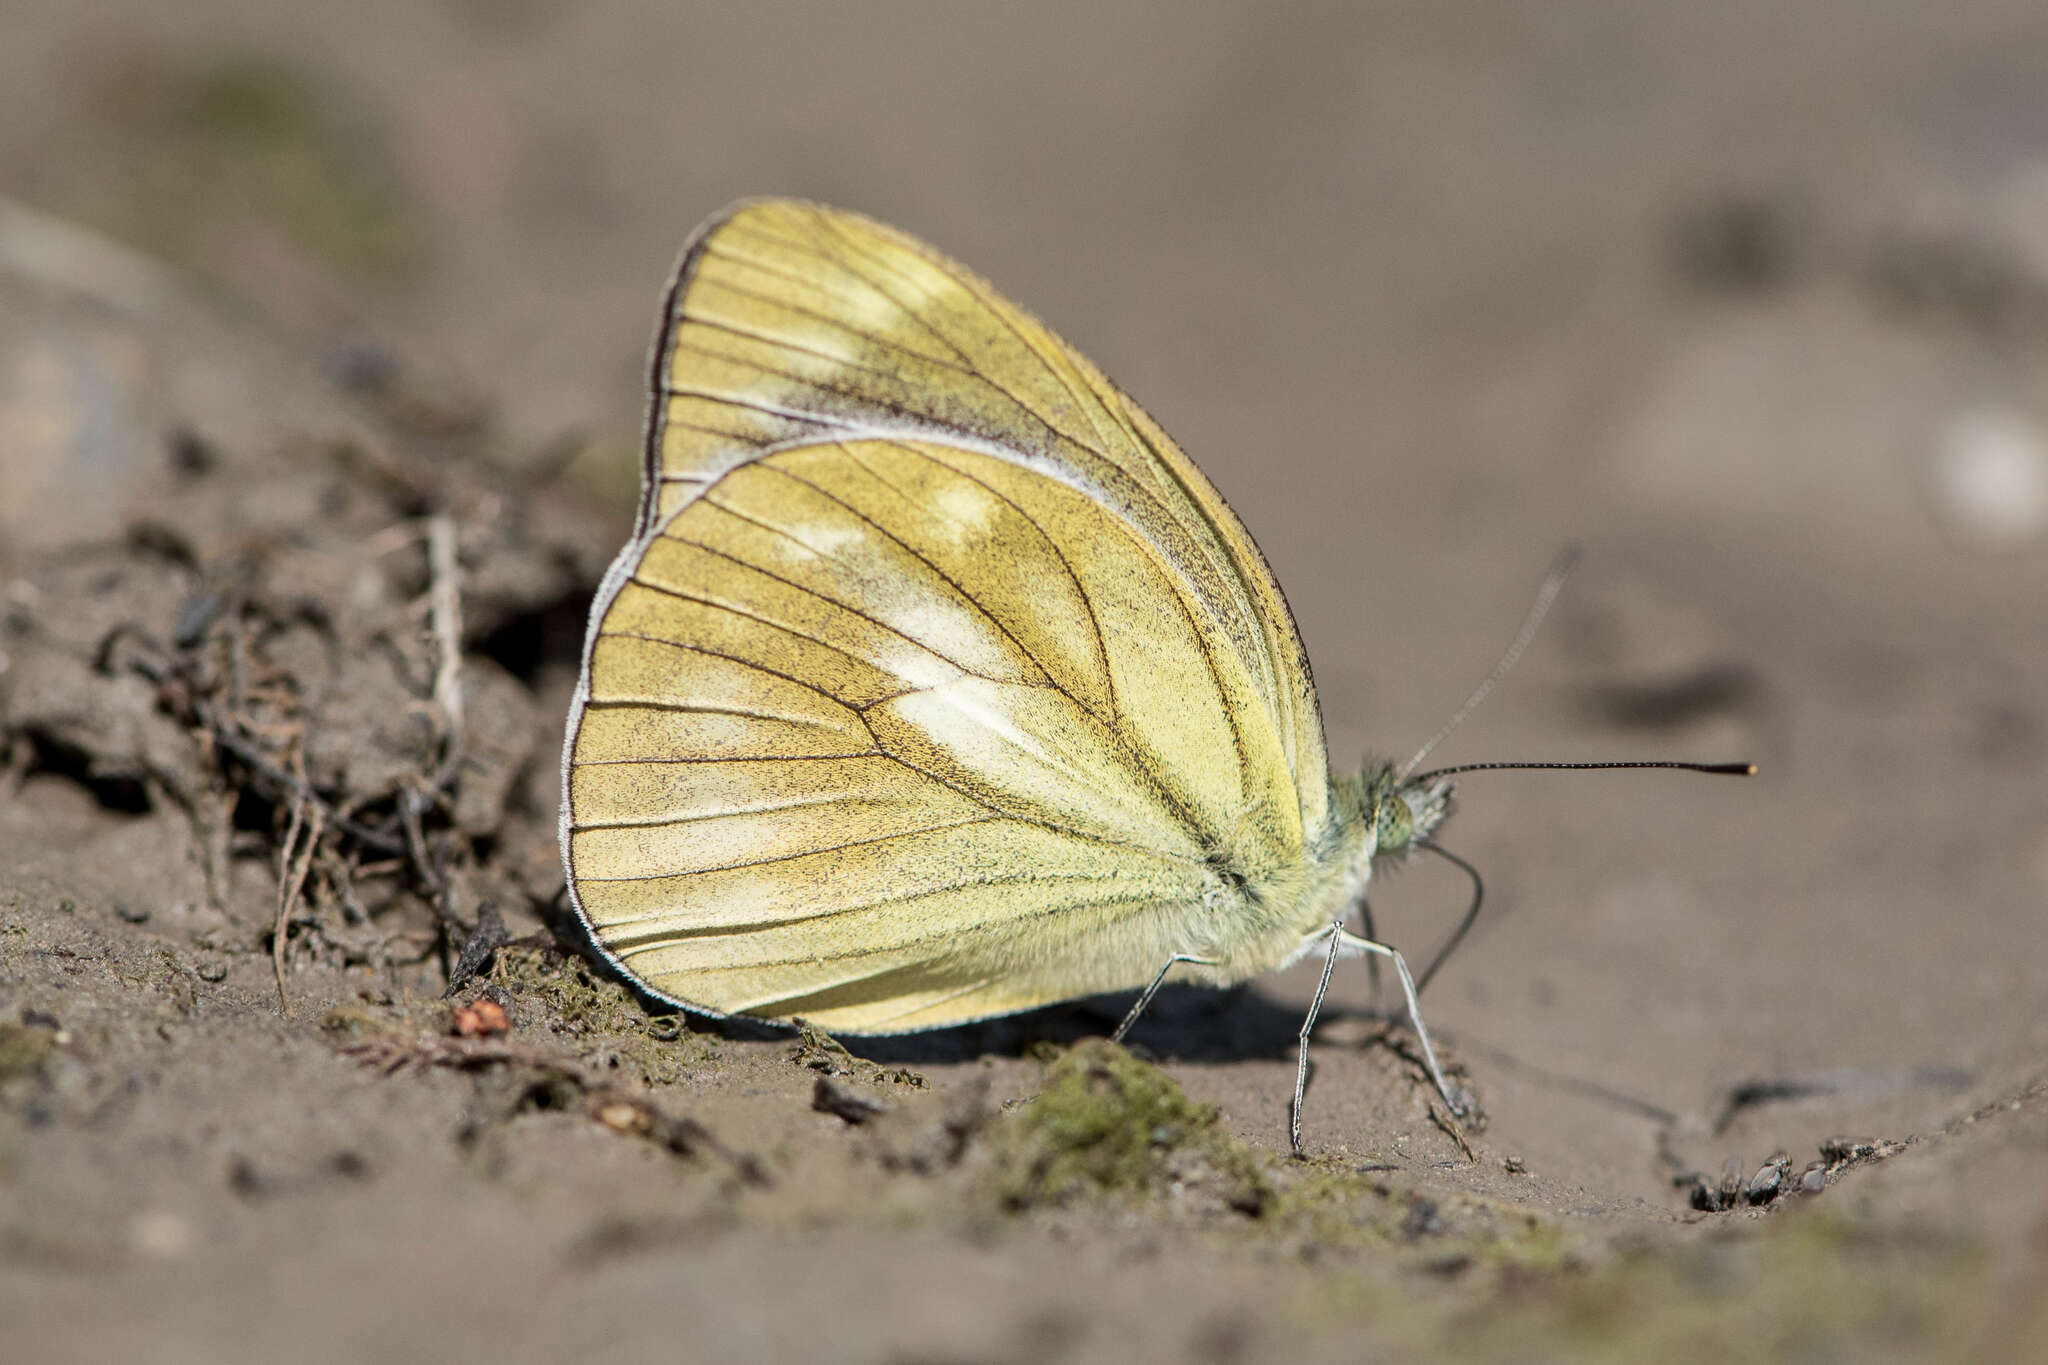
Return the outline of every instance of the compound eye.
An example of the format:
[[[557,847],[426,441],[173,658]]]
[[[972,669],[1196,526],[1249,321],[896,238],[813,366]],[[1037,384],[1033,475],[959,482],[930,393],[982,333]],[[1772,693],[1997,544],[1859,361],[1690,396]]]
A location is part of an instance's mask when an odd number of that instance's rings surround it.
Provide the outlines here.
[[[1406,798],[1401,796],[1381,801],[1376,814],[1376,843],[1381,850],[1404,848],[1412,837],[1414,826],[1414,814]]]

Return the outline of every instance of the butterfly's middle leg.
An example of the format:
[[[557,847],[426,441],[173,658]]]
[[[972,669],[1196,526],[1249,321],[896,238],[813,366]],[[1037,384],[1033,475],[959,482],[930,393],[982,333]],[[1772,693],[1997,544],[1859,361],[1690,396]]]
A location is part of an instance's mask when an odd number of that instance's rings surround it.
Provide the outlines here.
[[[1333,956],[1338,947],[1354,952],[1386,957],[1391,960],[1403,987],[1408,1017],[1414,1028],[1432,1080],[1454,1117],[1466,1116],[1466,1107],[1462,1099],[1454,1093],[1444,1076],[1419,1009],[1418,990],[1407,963],[1399,951],[1387,945],[1349,933],[1339,924],[1335,929]]]
[[[1465,1116],[1465,1104],[1455,1096],[1443,1074],[1420,1013],[1415,983],[1403,956],[1393,947],[1350,933],[1339,920],[1330,926],[1328,949],[1319,982],[1299,1033],[1296,1084],[1290,1112],[1290,1141],[1295,1155],[1302,1155],[1301,1118],[1308,1075],[1308,1045],[1340,953],[1346,951],[1390,958],[1400,979],[1404,992],[1408,1015],[1414,1027],[1433,1083],[1455,1117]]]

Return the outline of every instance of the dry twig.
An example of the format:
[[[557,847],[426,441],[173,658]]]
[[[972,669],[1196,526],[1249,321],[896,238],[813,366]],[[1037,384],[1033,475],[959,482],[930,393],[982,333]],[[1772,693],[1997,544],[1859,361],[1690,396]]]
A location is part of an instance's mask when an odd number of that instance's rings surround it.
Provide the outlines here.
[[[430,625],[436,646],[436,667],[433,696],[442,714],[444,729],[443,769],[434,784],[440,789],[460,762],[464,724],[460,677],[461,649],[460,567],[457,558],[457,539],[454,518],[442,512],[427,519],[427,538],[430,575]]]
[[[309,803],[295,801],[285,840],[280,850],[280,895],[273,933],[272,956],[274,974],[281,1010],[288,1014],[290,1007],[284,980],[284,955],[289,917],[303,887],[324,829],[324,807],[310,802],[311,818],[305,819]],[[302,828],[306,830],[304,843],[294,862],[294,848]]]

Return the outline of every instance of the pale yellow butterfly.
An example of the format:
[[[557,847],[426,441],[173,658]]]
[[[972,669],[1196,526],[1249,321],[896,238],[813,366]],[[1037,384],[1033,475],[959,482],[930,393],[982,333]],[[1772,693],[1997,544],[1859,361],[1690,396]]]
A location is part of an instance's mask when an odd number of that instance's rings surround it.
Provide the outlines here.
[[[860,215],[773,199],[736,205],[699,230],[682,256],[656,338],[639,524],[597,593],[565,746],[562,843],[574,905],[598,950],[657,997],[697,1012],[813,1022],[853,1035],[933,1029],[1098,993],[1147,988],[1125,1026],[1173,966],[1205,983],[1235,983],[1313,953],[1371,952],[1393,960],[1436,1088],[1453,1100],[1415,1006],[1412,979],[1398,952],[1346,930],[1376,864],[1424,841],[1447,810],[1449,778],[1372,762],[1359,774],[1332,774],[1307,658],[1278,584],[1237,516],[1169,436],[1088,360],[977,276],[922,243]]]

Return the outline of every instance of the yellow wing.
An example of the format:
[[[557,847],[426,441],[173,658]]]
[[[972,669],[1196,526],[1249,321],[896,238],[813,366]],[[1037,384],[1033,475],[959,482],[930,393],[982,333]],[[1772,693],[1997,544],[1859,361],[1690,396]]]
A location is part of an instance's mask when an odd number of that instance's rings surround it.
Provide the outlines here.
[[[872,434],[970,443],[1078,488],[1130,521],[1168,560],[1180,588],[1217,622],[1232,649],[1246,661],[1296,784],[1303,825],[1318,829],[1328,817],[1328,758],[1308,663],[1281,588],[1239,518],[1169,436],[1090,361],[977,275],[916,238],[859,215],[798,201],[766,200],[738,204],[702,227],[685,249],[666,300],[654,354],[640,530],[643,534],[705,484],[765,449]]]
[[[1175,951],[1216,957],[1226,978],[1269,967],[1299,940],[1304,871],[1325,828],[1329,780],[1313,693],[1279,589],[1238,522],[1180,452],[1088,363],[961,268],[877,224],[805,205],[745,206],[701,234],[684,259],[660,344],[642,532],[616,562],[597,601],[565,757],[564,845],[573,896],[596,941],[657,994],[718,1013],[808,1017],[849,1032],[930,1028],[1143,982]]]

